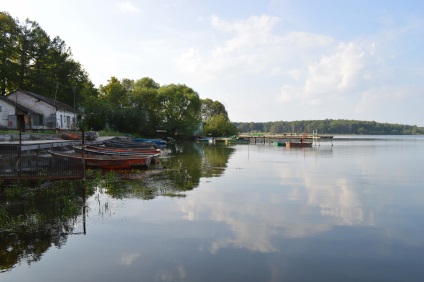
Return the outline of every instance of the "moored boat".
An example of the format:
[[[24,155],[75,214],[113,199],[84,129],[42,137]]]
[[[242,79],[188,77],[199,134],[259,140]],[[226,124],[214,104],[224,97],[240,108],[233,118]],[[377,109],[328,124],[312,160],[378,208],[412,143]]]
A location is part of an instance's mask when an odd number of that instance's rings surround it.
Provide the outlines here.
[[[133,138],[133,141],[138,142],[151,142],[158,146],[165,146],[167,145],[167,141],[160,139],[156,139],[140,138]]]
[[[214,138],[212,137],[197,137],[196,139],[197,143],[213,143]]]
[[[64,139],[65,140],[82,140],[82,134],[81,134],[77,132],[66,131],[62,131],[61,133],[60,131],[60,138]]]
[[[312,142],[292,142],[290,141],[285,143],[287,148],[299,148],[312,147]]]
[[[120,152],[125,153],[144,153],[159,154],[161,153],[161,149],[153,148],[148,148],[150,147],[144,148],[126,148],[99,146],[89,145],[87,145],[84,147],[95,150],[108,151],[120,153]]]
[[[152,158],[151,163],[155,164],[159,163],[159,158],[160,150],[154,149],[150,150],[148,149],[144,150],[122,149],[117,149],[103,148],[92,146],[84,146],[84,153],[90,155],[102,155],[121,156],[125,156],[138,157],[149,156]],[[73,146],[74,151],[79,154],[83,152],[82,146]]]
[[[305,131],[302,137],[299,142],[291,142],[293,141],[286,142],[286,147],[289,148],[299,148],[312,147],[312,142],[306,142],[307,135]]]
[[[140,168],[147,169],[151,163],[152,157],[150,156],[127,156],[105,155],[84,155],[85,166],[88,168],[114,169],[135,169]],[[61,161],[80,162],[82,163],[83,159],[82,154],[72,153],[58,153],[60,152],[49,151],[53,158],[61,160]]]
[[[273,145],[276,146],[281,146],[285,147],[286,146],[286,142],[274,142]]]
[[[113,137],[115,138],[108,139],[104,141],[103,142],[104,145],[108,147],[127,148],[157,148],[157,145],[154,143],[149,141],[143,142],[137,142],[132,139],[133,138],[123,137]]]
[[[62,139],[69,140],[82,140],[82,134],[78,132],[68,131],[62,131],[60,132],[60,136]],[[84,132],[85,140],[89,140],[92,141],[97,139],[98,137],[99,136],[97,132],[94,131]]]

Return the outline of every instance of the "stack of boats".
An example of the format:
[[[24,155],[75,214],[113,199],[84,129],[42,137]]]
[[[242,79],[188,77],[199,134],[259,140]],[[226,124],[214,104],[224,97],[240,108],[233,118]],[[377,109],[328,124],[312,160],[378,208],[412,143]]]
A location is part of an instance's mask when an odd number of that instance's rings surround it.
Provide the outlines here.
[[[61,138],[65,140],[82,140],[82,134],[76,131],[62,131],[60,132],[59,133]],[[84,132],[85,140],[90,141],[96,140],[99,136],[97,132],[94,131]]]
[[[73,152],[63,152],[49,151],[54,158],[67,161],[72,161],[81,163],[84,159],[85,167],[90,168],[115,169],[134,169],[147,168],[152,164],[158,163],[161,152],[160,146],[165,146],[166,144],[163,140],[157,139],[148,139],[130,138],[117,137],[106,140],[100,145],[73,146]]]

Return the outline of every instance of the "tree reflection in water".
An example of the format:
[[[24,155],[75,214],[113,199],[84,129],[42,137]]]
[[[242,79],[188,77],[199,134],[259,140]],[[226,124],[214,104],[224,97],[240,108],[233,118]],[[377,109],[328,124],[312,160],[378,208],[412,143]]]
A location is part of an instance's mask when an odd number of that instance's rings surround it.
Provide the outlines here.
[[[235,149],[230,147],[204,144],[196,144],[187,142],[174,144],[167,149],[166,157],[162,159],[159,168],[146,171],[108,172],[96,171],[87,171],[88,179],[84,187],[80,181],[67,181],[51,183],[38,183],[35,188],[22,185],[1,186],[0,191],[0,272],[8,271],[23,260],[30,264],[40,260],[45,252],[52,246],[59,248],[65,244],[70,234],[85,234],[85,200],[94,194],[105,193],[115,198],[137,198],[150,200],[160,195],[174,197],[184,197],[183,192],[191,190],[198,186],[201,177],[215,177],[221,175],[225,170],[228,160]],[[99,213],[107,213],[107,204],[99,201]]]
[[[81,182],[77,181],[51,183],[48,187],[44,187],[46,183],[40,185],[36,188],[14,184],[9,186],[5,185],[0,189],[0,273],[9,270],[23,260],[30,264],[40,260],[45,252],[52,246],[59,248],[66,243],[67,238],[69,234],[84,233],[83,221],[85,197],[85,191]]]
[[[217,146],[205,144],[200,144],[188,142],[173,144],[167,149],[166,157],[161,160],[160,169],[141,172],[110,172],[102,177],[95,177],[99,180],[94,186],[103,188],[104,192],[115,198],[138,198],[146,200],[153,199],[158,196],[184,197],[183,192],[191,190],[198,186],[201,177],[215,177],[220,175],[224,172],[229,158],[236,149],[225,146]]]

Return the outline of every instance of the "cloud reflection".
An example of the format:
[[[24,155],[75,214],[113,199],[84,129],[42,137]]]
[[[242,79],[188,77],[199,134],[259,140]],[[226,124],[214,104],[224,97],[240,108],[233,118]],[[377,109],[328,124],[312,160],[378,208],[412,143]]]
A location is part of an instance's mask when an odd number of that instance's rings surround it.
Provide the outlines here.
[[[350,226],[367,224],[364,218],[364,212],[361,204],[353,188],[355,184],[344,178],[330,178],[326,179],[305,170],[297,171],[289,166],[279,167],[282,189],[268,194],[261,191],[250,193],[242,193],[236,189],[230,191],[225,194],[217,193],[212,189],[205,189],[200,193],[195,193],[189,198],[179,203],[184,219],[192,221],[205,219],[225,224],[231,232],[217,236],[208,248],[211,253],[216,253],[225,248],[240,248],[263,253],[276,252],[280,250],[275,243],[275,239],[282,236],[288,238],[298,238],[316,235],[330,230],[335,226],[345,225]]]
[[[140,257],[140,254],[132,253],[122,253],[120,259],[120,264],[124,265],[125,266],[131,266],[135,260],[139,257]]]

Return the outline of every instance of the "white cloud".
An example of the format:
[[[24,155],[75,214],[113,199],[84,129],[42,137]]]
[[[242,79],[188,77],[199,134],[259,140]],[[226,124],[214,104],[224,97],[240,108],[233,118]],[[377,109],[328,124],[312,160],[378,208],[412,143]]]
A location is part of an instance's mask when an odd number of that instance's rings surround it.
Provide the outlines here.
[[[139,9],[130,2],[126,1],[128,2],[122,2],[118,4],[120,10],[123,12],[139,13],[140,11]]]
[[[400,109],[402,104],[411,100],[418,101],[423,98],[419,94],[424,92],[424,89],[408,85],[398,86],[389,85],[385,86],[377,87],[363,91],[359,101],[353,111],[358,114],[373,112],[377,110],[381,110],[386,111]]]
[[[373,44],[365,44],[354,42],[346,43],[342,42],[337,44],[334,52],[324,55],[322,55],[320,59],[310,63],[304,67],[306,72],[290,70],[290,74],[296,74],[296,79],[301,81],[301,85],[294,83],[281,86],[281,93],[275,98],[279,103],[285,103],[294,99],[298,99],[309,104],[320,105],[330,97],[354,92],[361,88],[370,78],[362,72],[369,59],[373,53]],[[305,77],[300,78],[303,72]]]
[[[245,20],[225,21],[216,16],[210,18],[211,25],[215,28],[215,36],[222,36],[221,30],[226,34],[230,34],[231,38],[222,37],[221,43],[211,49],[200,49],[192,47],[180,56],[176,67],[181,71],[190,75],[200,81],[206,81],[226,77],[242,77],[246,75],[265,75],[276,76],[287,75],[288,66],[297,66],[318,50],[332,45],[334,39],[326,36],[304,32],[290,32],[281,36],[272,31],[280,21],[279,18],[263,15],[251,17]],[[291,75],[299,71],[292,68]]]
[[[276,39],[270,32],[274,26],[278,23],[279,18],[264,16],[252,17],[244,21],[240,20],[232,22],[225,21],[215,16],[211,16],[211,25],[218,30],[234,34],[234,36],[212,49],[202,55],[200,51],[194,48],[188,49],[180,58],[177,66],[180,70],[193,76],[200,80],[204,80],[216,78],[218,74],[225,76],[229,73],[234,73],[234,69],[238,72],[254,71],[263,68],[264,63],[269,61],[267,58],[269,52],[265,51],[274,45],[273,41]]]

